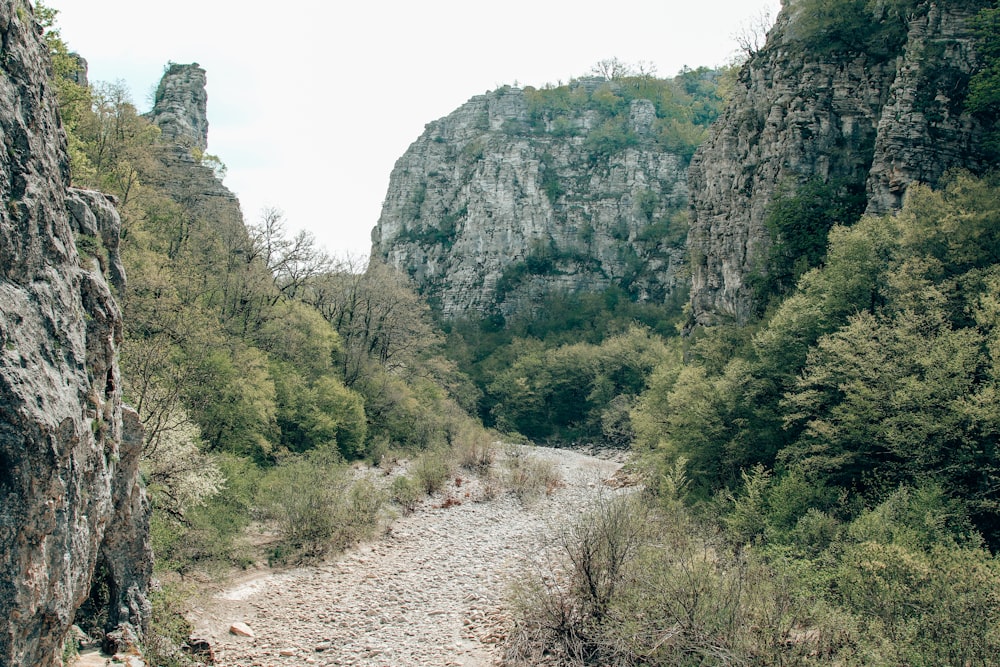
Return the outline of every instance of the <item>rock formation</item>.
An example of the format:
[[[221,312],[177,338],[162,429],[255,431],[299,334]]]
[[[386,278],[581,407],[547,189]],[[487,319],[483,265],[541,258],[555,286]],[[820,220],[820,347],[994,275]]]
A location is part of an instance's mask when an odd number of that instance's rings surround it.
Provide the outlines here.
[[[186,147],[195,147],[203,151],[207,148],[207,135],[208,131],[207,110],[206,71],[195,62],[190,65],[170,63],[165,71],[157,88],[154,99],[154,107],[150,114],[151,120],[160,127],[164,143]]]
[[[650,134],[657,113],[651,101],[632,99],[625,113],[630,146],[598,154],[588,140],[597,130],[598,112],[581,108],[568,118],[531,117],[527,90],[506,87],[475,97],[448,116],[431,123],[394,166],[379,222],[373,233],[372,256],[409,273],[420,291],[446,317],[529,312],[544,295],[621,287],[639,299],[664,301],[682,287],[683,223],[676,218],[688,201],[683,159],[658,147]],[[586,79],[575,82],[569,95],[588,93],[610,85],[602,80]]]
[[[117,253],[119,219],[110,202],[98,193],[69,189],[68,157],[49,85],[48,58],[26,0],[0,3],[0,33],[4,49],[0,67],[0,133],[7,149],[0,153],[0,327],[0,664],[42,666],[61,664],[63,642],[76,611],[91,590],[91,579],[99,559],[109,562],[105,575],[110,594],[109,624],[125,634],[140,634],[148,622],[147,591],[151,561],[146,523],[148,508],[137,478],[142,436],[135,414],[123,407],[116,355],[123,327],[111,286],[123,287],[124,275]]]
[[[158,167],[143,174],[144,181],[168,194],[191,215],[199,215],[219,221],[219,226],[229,226],[238,231],[244,226],[238,199],[222,182],[214,167],[221,165],[206,160],[208,122],[207,111],[206,71],[197,64],[181,64],[171,63],[163,74],[155,96],[155,105],[147,116],[160,128],[161,134],[157,149]]]
[[[922,2],[909,21],[900,46],[888,53],[867,53],[862,50],[831,50],[828,45],[802,37],[800,4],[786,2],[765,47],[742,68],[731,102],[693,158],[689,175],[692,211],[688,242],[692,266],[691,302],[695,322],[746,321],[757,307],[747,279],[753,272],[767,272],[764,262],[771,239],[765,223],[769,206],[779,188],[788,191],[814,178],[867,189],[869,213],[882,213],[900,208],[908,184],[915,182],[935,183],[950,167],[984,168],[986,159],[980,152],[983,127],[962,109],[968,78],[976,64],[969,19],[976,10],[967,3]]]

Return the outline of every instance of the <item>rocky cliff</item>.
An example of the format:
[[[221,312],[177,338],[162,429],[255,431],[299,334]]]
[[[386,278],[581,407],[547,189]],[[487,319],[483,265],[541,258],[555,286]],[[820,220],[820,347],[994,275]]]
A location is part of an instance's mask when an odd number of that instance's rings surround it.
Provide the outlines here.
[[[196,63],[188,64],[171,63],[166,69],[157,88],[154,106],[147,117],[160,128],[161,136],[155,151],[159,165],[143,174],[144,181],[167,194],[182,207],[186,215],[200,217],[212,221],[216,229],[229,229],[236,233],[244,233],[243,218],[238,199],[223,183],[216,170],[221,164],[206,155],[208,126],[207,109],[207,72]]]
[[[453,113],[431,123],[396,163],[373,240],[372,255],[408,273],[431,303],[447,318],[498,313],[505,316],[531,310],[545,295],[621,287],[638,299],[666,300],[682,287],[684,216],[687,200],[686,161],[658,144],[657,109],[649,99],[623,97],[613,83],[585,78],[556,91],[567,102],[558,108],[544,101],[547,92],[506,87],[473,98]],[[612,115],[587,100],[619,105]]]
[[[731,102],[693,158],[689,175],[692,209],[688,244],[692,260],[692,303],[695,322],[746,321],[758,306],[749,283],[754,273],[767,273],[765,261],[772,240],[765,221],[777,191],[794,192],[797,186],[816,180],[867,193],[868,212],[882,213],[898,209],[910,182],[935,183],[948,168],[961,167],[979,170],[986,166],[981,125],[962,109],[968,81],[977,64],[969,18],[978,10],[975,2],[915,2],[895,24],[892,16],[871,17],[836,34],[835,26],[818,31],[800,2],[786,2],[765,47],[743,67]],[[868,44],[863,43],[868,30],[873,36]]]
[[[145,498],[137,478],[142,436],[136,416],[122,405],[117,353],[123,326],[112,286],[123,287],[124,276],[117,252],[120,221],[111,203],[98,193],[69,189],[67,149],[49,87],[48,59],[26,0],[0,3],[3,57],[0,61],[0,132],[6,147],[0,154],[0,337],[0,664],[44,666],[61,664],[62,643],[79,605],[87,598],[96,566],[101,562],[110,633],[134,641],[148,621],[147,591],[151,566]]]
[[[196,63],[186,64],[169,63],[158,85],[154,98],[154,107],[150,114],[151,119],[161,130],[164,143],[189,148],[194,147],[204,151],[207,147],[208,124],[207,115],[207,72]]]

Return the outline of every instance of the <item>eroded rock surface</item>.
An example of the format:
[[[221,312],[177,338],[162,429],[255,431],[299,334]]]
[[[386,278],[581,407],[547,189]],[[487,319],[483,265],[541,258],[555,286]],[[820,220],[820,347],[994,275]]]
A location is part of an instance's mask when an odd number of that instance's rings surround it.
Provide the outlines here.
[[[158,164],[142,174],[145,182],[165,192],[180,206],[191,221],[199,220],[211,226],[218,235],[232,234],[245,235],[243,216],[238,199],[223,183],[217,169],[221,164],[206,156],[208,124],[207,111],[207,73],[197,63],[187,64],[171,63],[164,73],[158,86],[154,107],[148,115],[149,119],[160,128],[161,133],[155,152]]]
[[[687,244],[692,258],[692,306],[697,323],[746,322],[757,307],[747,278],[755,272],[767,273],[764,263],[771,241],[765,222],[769,207],[779,189],[792,194],[797,186],[814,179],[867,193],[869,213],[883,213],[898,209],[910,182],[935,183],[948,169],[959,167],[981,170],[986,166],[981,123],[962,109],[968,77],[977,65],[970,19],[976,10],[967,3],[924,2],[909,22],[905,41],[896,53],[882,54],[830,50],[823,40],[804,40],[796,3],[786,3],[765,47],[743,67],[729,105],[695,155],[688,175],[693,210]]]
[[[100,551],[128,560],[149,555],[143,491],[138,487],[137,464],[142,438],[138,420],[129,420],[121,402],[121,383],[116,356],[122,337],[121,314],[108,282],[123,284],[124,276],[117,254],[119,220],[111,204],[101,194],[70,190],[66,145],[48,82],[49,62],[27,1],[0,3],[0,35],[4,49],[0,64],[0,132],[6,148],[0,152],[0,359],[0,664],[46,666],[60,664],[63,642],[80,604],[86,599]],[[148,622],[147,577],[133,568],[113,574],[109,583],[125,591],[137,610],[127,618],[140,633]],[[123,617],[112,611],[108,618],[116,622]],[[119,549],[128,541],[128,555]]]
[[[686,166],[681,158],[658,147],[649,135],[656,112],[653,103],[642,98],[631,101],[627,122],[636,144],[608,155],[597,156],[587,147],[587,135],[599,121],[596,111],[579,110],[566,127],[542,118],[545,127],[532,127],[524,90],[506,87],[473,98],[447,117],[432,122],[395,165],[379,222],[373,233],[372,255],[409,274],[422,294],[447,318],[528,312],[547,294],[597,291],[618,285],[640,300],[664,301],[682,287],[683,235],[668,239],[672,218],[687,207]],[[608,83],[585,78],[572,85],[595,89]]]
[[[150,115],[154,123],[160,127],[165,143],[178,145],[189,148],[194,147],[204,151],[207,147],[208,124],[207,111],[206,71],[196,63],[188,64],[170,63],[167,68],[157,88],[154,100],[154,107]]]

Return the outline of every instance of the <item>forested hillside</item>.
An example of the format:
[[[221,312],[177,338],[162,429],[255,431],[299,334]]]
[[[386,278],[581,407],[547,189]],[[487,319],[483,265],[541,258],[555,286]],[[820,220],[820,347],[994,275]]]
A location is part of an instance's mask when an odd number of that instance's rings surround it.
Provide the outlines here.
[[[167,65],[150,115],[139,114],[123,83],[88,82],[80,61],[60,38],[54,12],[39,4],[37,12],[46,30],[63,125],[70,143],[72,184],[113,195],[122,218],[121,253],[128,284],[118,295],[126,322],[121,357],[125,401],[135,407],[145,428],[142,471],[152,502],[152,530],[157,572],[168,583],[172,574],[266,561],[295,562],[344,548],[378,528],[390,497],[365,482],[353,482],[348,462],[427,454],[415,478],[404,478],[394,488],[395,498],[409,503],[442,483],[461,456],[453,448],[482,446],[488,457],[490,438],[461,404],[468,399],[467,382],[441,354],[442,337],[433,329],[429,311],[400,275],[379,263],[366,266],[330,256],[307,232],[292,234],[280,210],[261,211],[246,225],[236,200],[220,181],[226,167],[218,157],[205,153],[204,71],[196,65]],[[152,660],[180,660],[171,649],[186,639],[176,589],[167,584],[155,601],[154,629],[169,639],[151,637],[147,649]],[[105,619],[92,616],[106,590],[95,589],[77,618],[85,630],[99,634]],[[76,241],[80,255],[108,263],[101,238],[79,235]],[[251,521],[268,535],[264,548],[250,546],[243,537]],[[192,103],[190,117],[170,105]],[[200,115],[196,128],[184,124]]]
[[[770,118],[801,112],[810,102],[785,81],[836,62],[843,73],[859,61],[882,62],[911,36],[911,47],[976,45],[970,71],[921,69],[921,95],[948,81],[949,117],[932,117],[929,102],[908,128],[919,151],[896,153],[898,171],[911,174],[935,149],[916,136],[928,122],[946,161],[957,159],[943,136],[959,125],[978,138],[965,152],[968,168],[935,175],[933,187],[908,179],[900,211],[861,215],[872,201],[863,189],[807,173],[824,159],[843,158],[851,148],[808,163],[810,146],[759,126],[752,160],[785,150],[792,158],[779,165],[806,173],[798,183],[764,181],[754,162],[744,163],[745,189],[729,193],[734,201],[753,191],[766,236],[766,260],[750,275],[760,309],[733,314],[720,307],[707,327],[688,321],[686,335],[659,339],[654,369],[639,374],[641,392],[622,391],[628,410],[615,432],[627,434],[652,495],[646,502],[610,502],[557,540],[570,575],[560,585],[549,572],[524,589],[517,637],[507,657],[516,664],[534,664],[547,649],[584,664],[995,664],[1000,644],[1000,565],[993,554],[1000,543],[997,296],[1000,292],[1000,200],[992,132],[973,129],[995,127],[996,75],[997,8],[979,2],[953,7],[947,34],[928,28],[927,16],[942,16],[936,3],[807,2],[786,5],[775,40],[739,74],[748,96],[726,112],[713,132],[730,143],[747,127],[764,85],[796,101]],[[528,339],[494,377],[532,390],[490,407],[495,416],[528,414],[517,407],[555,395],[554,406],[580,405],[598,394],[581,377],[603,377],[596,353],[585,362],[576,345],[542,352]],[[714,233],[726,238],[742,233],[742,221],[714,199]],[[707,264],[728,262],[730,246],[703,244],[700,239],[690,253],[718,252]],[[792,74],[762,67],[792,57]],[[704,202],[725,188],[705,179]],[[715,162],[706,171],[740,166]],[[566,402],[566,386],[579,392]]]
[[[688,298],[684,246],[687,229],[686,165],[721,108],[724,89],[732,83],[734,70],[687,69],[670,78],[659,78],[650,71],[612,59],[600,62],[589,75],[557,86],[505,87],[474,97],[446,117],[433,121],[395,164],[380,218],[373,234],[372,255],[408,274],[420,294],[444,320],[478,319],[511,320],[540,313],[539,302],[550,297],[616,291],[633,302],[681,304]]]

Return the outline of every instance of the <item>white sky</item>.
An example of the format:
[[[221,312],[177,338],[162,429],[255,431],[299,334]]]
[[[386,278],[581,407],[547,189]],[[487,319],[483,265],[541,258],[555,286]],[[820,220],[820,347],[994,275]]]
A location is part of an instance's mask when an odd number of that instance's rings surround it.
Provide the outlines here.
[[[126,80],[141,111],[149,110],[153,91],[167,62],[200,63],[208,75],[209,152],[220,157],[229,169],[225,184],[239,196],[246,219],[254,223],[264,205],[283,209],[291,230],[308,229],[333,254],[367,254],[393,165],[429,122],[448,114],[471,97],[506,84],[541,86],[585,75],[597,61],[608,58],[654,63],[660,76],[672,76],[683,67],[714,66],[728,63],[736,53],[734,34],[765,8],[776,15],[780,0],[612,0],[509,0],[487,3],[464,0],[287,0],[251,0],[47,0],[47,5],[60,11],[57,21],[66,42],[89,61],[91,82]]]

